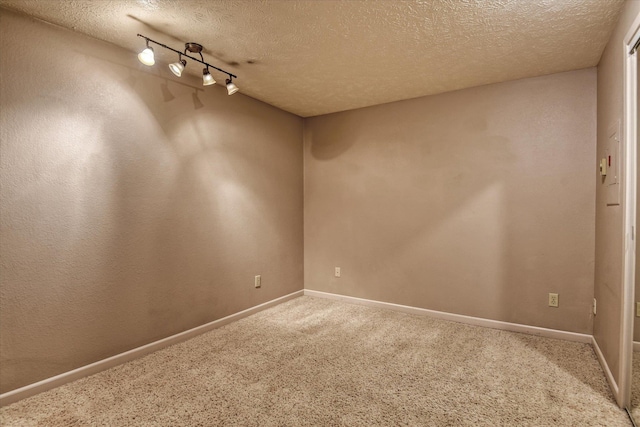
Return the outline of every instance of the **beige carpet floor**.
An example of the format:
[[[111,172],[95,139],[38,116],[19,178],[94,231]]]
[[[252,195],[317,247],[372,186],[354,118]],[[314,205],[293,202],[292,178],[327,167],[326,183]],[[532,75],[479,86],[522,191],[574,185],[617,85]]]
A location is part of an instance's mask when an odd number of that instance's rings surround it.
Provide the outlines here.
[[[592,348],[588,345],[483,328],[310,297],[301,297],[150,355],[0,409],[0,420],[3,426],[33,425],[48,426],[363,426],[382,425],[449,426],[630,426],[628,416],[615,405]]]
[[[640,424],[640,352],[634,352],[632,362],[632,375],[631,388],[630,411],[636,423],[636,424]]]

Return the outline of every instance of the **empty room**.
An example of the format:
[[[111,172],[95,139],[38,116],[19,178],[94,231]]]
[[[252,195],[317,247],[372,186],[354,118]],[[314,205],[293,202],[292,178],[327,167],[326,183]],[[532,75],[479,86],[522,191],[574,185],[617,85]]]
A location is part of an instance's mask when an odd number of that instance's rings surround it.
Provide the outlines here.
[[[0,426],[477,426],[631,426],[640,421],[640,274],[635,275],[638,131],[640,0],[0,0]]]

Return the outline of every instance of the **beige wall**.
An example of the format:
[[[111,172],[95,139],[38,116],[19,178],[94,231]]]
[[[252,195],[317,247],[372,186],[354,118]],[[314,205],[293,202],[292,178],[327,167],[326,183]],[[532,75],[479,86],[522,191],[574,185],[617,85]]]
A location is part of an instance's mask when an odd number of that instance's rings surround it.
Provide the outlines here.
[[[636,250],[636,267],[639,273],[635,275],[635,285],[634,287],[635,303],[640,302],[640,250]],[[640,342],[640,317],[636,316],[636,307],[634,304],[633,309],[634,316],[633,329],[633,340],[639,342]],[[636,85],[636,99],[640,101],[640,72],[636,76],[637,80]],[[640,183],[636,182],[636,200],[640,200]],[[640,150],[636,149],[636,165],[640,165]],[[636,55],[636,69],[640,71],[640,56]],[[637,217],[640,217],[640,209],[636,209],[636,228],[640,222]],[[640,131],[640,120],[636,124],[636,125]],[[640,135],[639,131],[636,135]]]
[[[596,116],[596,72],[595,68],[492,85],[307,119],[305,125],[305,288],[492,319],[589,334],[592,330],[591,303],[593,294]],[[548,308],[548,292],[559,292],[560,308]],[[333,277],[334,266],[342,267],[342,278]]]
[[[162,65],[149,70],[138,62],[134,53],[0,9],[0,184],[0,272],[1,392],[5,392],[153,341],[295,291],[303,286],[302,163],[302,119],[239,94],[229,97],[223,87],[203,88],[198,78],[176,80]],[[262,274],[262,289],[253,289],[253,275]]]
[[[598,313],[594,322],[594,336],[617,382],[619,380],[619,360],[621,316],[623,237],[622,210],[624,206],[606,207],[604,187],[597,176],[596,181],[596,237],[595,268],[595,296],[598,302]],[[611,124],[622,119],[623,109],[623,56],[622,46],[623,40],[633,20],[640,12],[640,1],[634,0],[625,2],[620,18],[598,65],[598,111],[597,115],[598,135],[598,158],[603,156],[608,140],[607,131]]]

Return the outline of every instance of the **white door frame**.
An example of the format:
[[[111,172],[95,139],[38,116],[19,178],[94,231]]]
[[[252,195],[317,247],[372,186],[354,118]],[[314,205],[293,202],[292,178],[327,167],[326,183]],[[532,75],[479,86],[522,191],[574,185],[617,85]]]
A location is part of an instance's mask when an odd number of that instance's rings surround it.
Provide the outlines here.
[[[637,143],[638,102],[637,97],[637,61],[638,51],[633,56],[629,53],[640,37],[640,14],[635,19],[629,31],[623,41],[624,75],[623,85],[624,109],[623,121],[624,125],[624,197],[624,209],[623,213],[624,233],[623,286],[621,324],[620,374],[619,378],[620,386],[618,398],[618,405],[629,408],[631,393],[631,382],[633,347],[634,302],[635,278],[635,256],[636,244],[635,240],[636,223]]]

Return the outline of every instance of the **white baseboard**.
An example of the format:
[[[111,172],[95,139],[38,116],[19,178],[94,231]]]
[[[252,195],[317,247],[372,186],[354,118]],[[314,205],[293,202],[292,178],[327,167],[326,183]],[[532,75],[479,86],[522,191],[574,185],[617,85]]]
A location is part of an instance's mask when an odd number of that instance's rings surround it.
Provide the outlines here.
[[[604,372],[613,394],[614,394],[614,398],[618,403],[619,399],[619,389],[618,385],[615,380],[611,371],[597,342],[593,336],[592,338],[592,345],[593,347],[599,362]]]
[[[633,352],[640,352],[640,342],[634,341],[633,342]]]
[[[0,394],[0,407],[4,406],[84,377],[89,376],[161,349],[187,340],[201,334],[220,327],[302,295],[304,291],[300,290],[214,321],[128,351],[58,375],[5,393]]]
[[[343,301],[368,306],[389,309],[406,313],[428,316],[434,318],[496,329],[523,333],[545,337],[585,343],[591,343],[593,339],[591,335],[538,327],[481,318],[432,310],[421,308],[390,303],[347,296],[306,289],[304,289],[304,295]]]

